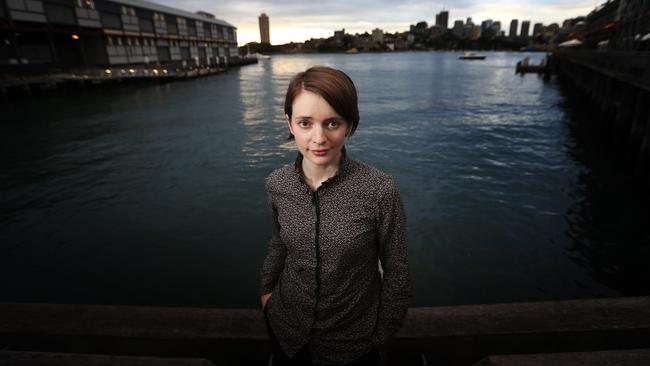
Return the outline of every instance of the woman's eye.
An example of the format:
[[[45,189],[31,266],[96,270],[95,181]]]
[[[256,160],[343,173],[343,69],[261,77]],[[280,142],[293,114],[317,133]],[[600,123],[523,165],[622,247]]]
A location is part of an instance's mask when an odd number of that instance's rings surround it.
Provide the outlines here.
[[[336,128],[341,124],[337,121],[331,121],[328,123],[328,127],[331,128]]]
[[[308,122],[310,121],[302,120],[297,122],[300,127],[308,127],[310,123]]]

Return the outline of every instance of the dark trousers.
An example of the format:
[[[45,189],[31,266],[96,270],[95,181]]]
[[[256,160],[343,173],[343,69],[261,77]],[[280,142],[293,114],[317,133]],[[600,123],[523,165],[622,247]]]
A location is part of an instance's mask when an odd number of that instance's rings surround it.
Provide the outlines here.
[[[281,347],[273,331],[267,315],[266,306],[264,309],[264,316],[269,337],[272,349],[273,359],[272,366],[311,366],[316,365],[312,361],[307,345],[300,349],[298,353],[292,358],[288,357],[281,348]],[[379,366],[379,353],[374,347],[370,352],[364,355],[360,358],[350,363],[341,366]]]

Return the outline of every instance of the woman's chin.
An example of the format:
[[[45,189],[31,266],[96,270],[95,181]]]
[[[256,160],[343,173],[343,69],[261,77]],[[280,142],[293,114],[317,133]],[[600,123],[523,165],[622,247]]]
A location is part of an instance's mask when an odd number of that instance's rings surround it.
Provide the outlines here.
[[[334,151],[330,150],[325,154],[316,154],[310,151],[305,154],[303,154],[309,161],[311,163],[318,166],[327,166],[335,163],[335,156],[337,155]]]

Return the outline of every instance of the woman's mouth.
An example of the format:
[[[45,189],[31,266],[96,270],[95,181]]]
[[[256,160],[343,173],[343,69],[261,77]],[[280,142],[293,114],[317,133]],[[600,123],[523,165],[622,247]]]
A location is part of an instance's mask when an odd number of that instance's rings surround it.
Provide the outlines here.
[[[329,149],[322,149],[320,150],[311,150],[312,153],[317,156],[324,156],[328,153]]]

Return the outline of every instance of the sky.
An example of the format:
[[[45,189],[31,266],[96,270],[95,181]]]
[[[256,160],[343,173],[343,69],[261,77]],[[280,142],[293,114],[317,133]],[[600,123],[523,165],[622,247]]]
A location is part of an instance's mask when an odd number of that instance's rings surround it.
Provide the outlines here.
[[[313,2],[302,0],[281,0],[266,2],[255,0],[149,0],[162,4],[188,11],[207,11],[237,27],[238,44],[243,45],[251,41],[260,42],[258,17],[263,11],[270,17],[271,44],[282,44],[290,42],[302,42],[311,38],[326,38],[332,36],[335,30],[345,29],[349,34],[369,32],[378,27],[385,32],[405,31],[409,29],[409,25],[425,20],[429,25],[435,25],[435,15],[443,10],[449,11],[449,27],[453,26],[455,20],[464,20],[468,17],[472,17],[473,22],[480,25],[481,21],[488,19],[501,22],[501,28],[507,32],[512,19],[530,20],[532,25],[538,22],[545,24],[560,23],[565,19],[587,14],[605,1],[561,0],[497,0],[493,1],[463,0],[431,1],[418,0],[394,1],[378,0],[328,0],[321,2]]]

